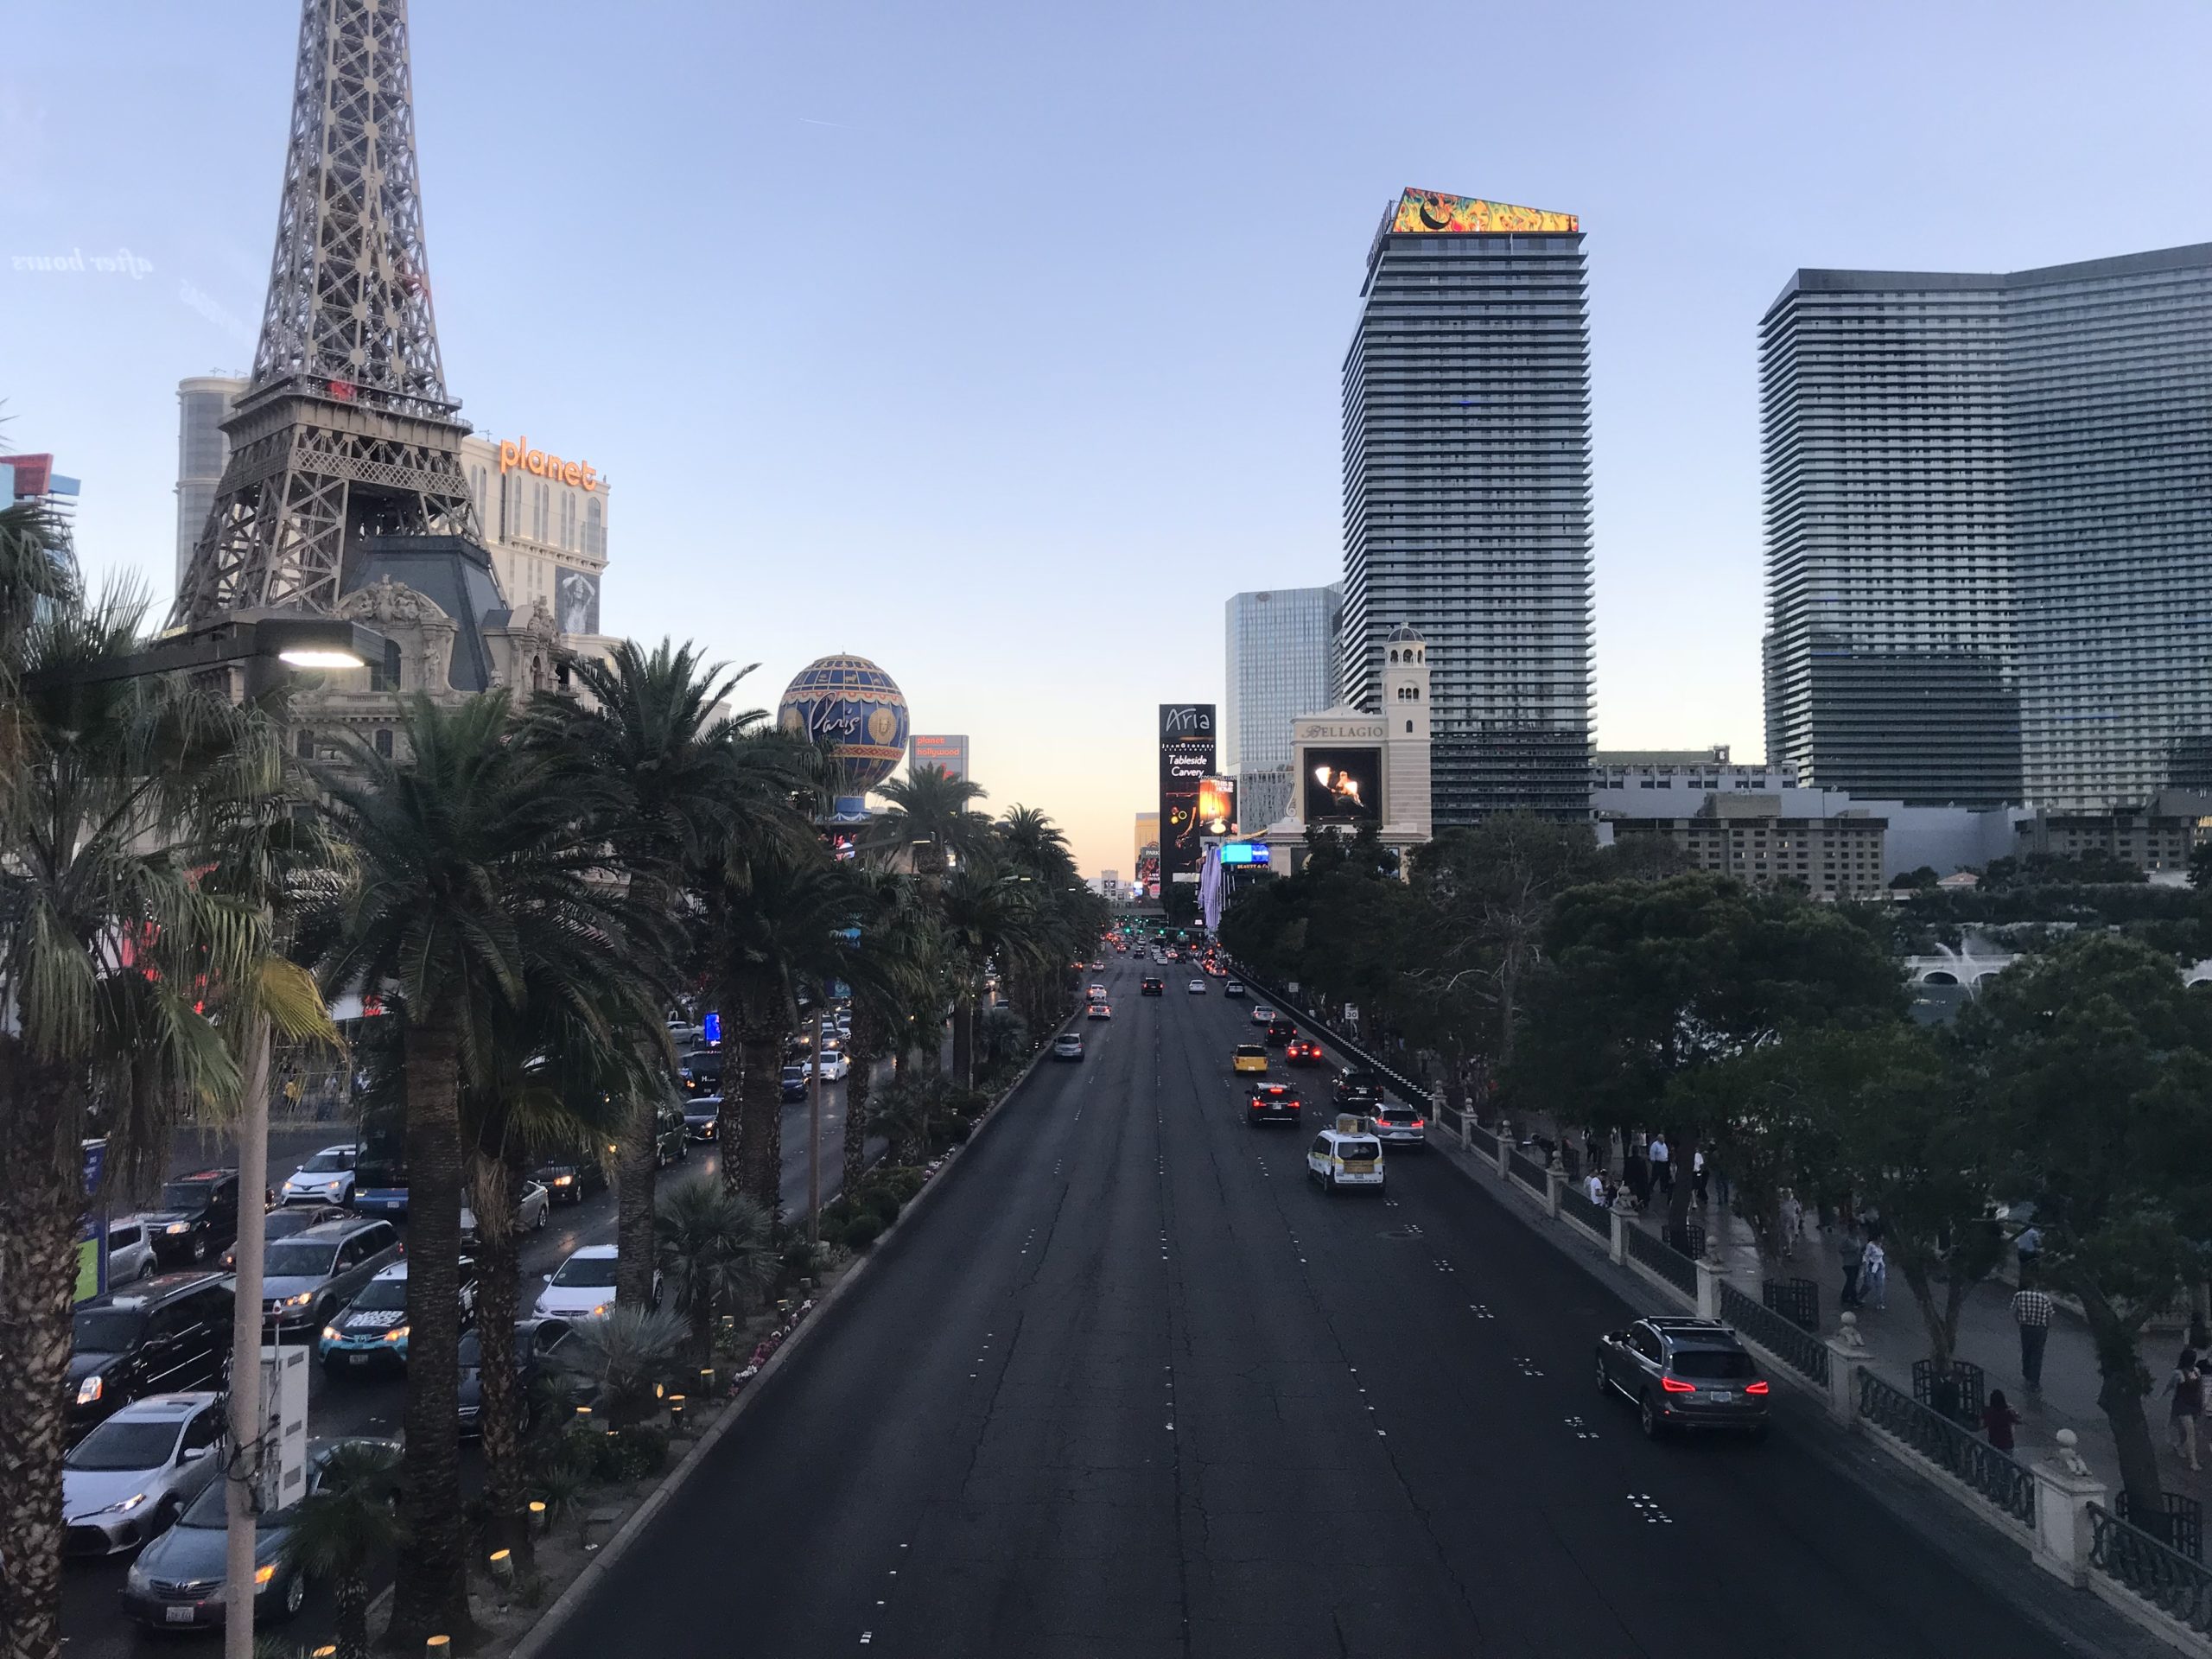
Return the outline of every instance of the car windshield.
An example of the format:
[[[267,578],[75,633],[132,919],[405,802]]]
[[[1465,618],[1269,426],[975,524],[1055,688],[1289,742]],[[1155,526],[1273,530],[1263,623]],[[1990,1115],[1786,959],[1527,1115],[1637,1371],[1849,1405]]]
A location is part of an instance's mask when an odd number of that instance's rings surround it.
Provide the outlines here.
[[[151,1469],[166,1465],[180,1435],[179,1420],[133,1421],[119,1417],[108,1420],[86,1436],[63,1460],[66,1468],[86,1471]]]
[[[380,1311],[404,1310],[406,1305],[407,1283],[404,1279],[386,1280],[380,1278],[369,1282],[352,1304],[352,1311]]]
[[[354,1158],[351,1149],[328,1150],[315,1154],[300,1166],[299,1173],[321,1173],[346,1172],[353,1167]]]
[[[556,1273],[553,1282],[565,1287],[612,1287],[615,1282],[616,1259],[611,1256],[573,1256]]]
[[[177,1524],[183,1527],[219,1531],[226,1529],[226,1483],[218,1479],[206,1487],[181,1516]],[[261,1527],[265,1529],[271,1522],[270,1515],[261,1516]]]
[[[268,1214],[264,1224],[264,1239],[272,1243],[292,1236],[315,1224],[315,1217],[308,1209],[295,1208],[288,1210],[281,1209]]]
[[[294,1239],[272,1245],[266,1252],[264,1272],[266,1278],[309,1278],[327,1276],[333,1269],[337,1246],[326,1242]]]
[[[1749,1354],[1738,1350],[1712,1349],[1677,1349],[1672,1357],[1670,1369],[1679,1376],[1715,1380],[1749,1379],[1757,1374]]]
[[[161,1206],[168,1210],[190,1211],[206,1207],[211,1188],[209,1183],[193,1181],[177,1181],[166,1184],[162,1190]]]
[[[1414,1122],[1416,1115],[1410,1108],[1386,1105],[1379,1108],[1376,1116],[1383,1122],[1392,1123],[1409,1123]]]
[[[73,1339],[74,1350],[79,1353],[119,1353],[126,1351],[136,1343],[144,1325],[144,1315],[137,1311],[110,1306],[79,1310],[74,1314]]]

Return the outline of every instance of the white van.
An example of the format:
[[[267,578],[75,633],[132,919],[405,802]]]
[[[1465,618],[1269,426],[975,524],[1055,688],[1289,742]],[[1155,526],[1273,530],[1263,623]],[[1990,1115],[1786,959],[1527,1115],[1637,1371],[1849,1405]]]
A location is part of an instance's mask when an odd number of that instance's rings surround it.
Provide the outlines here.
[[[1384,1185],[1382,1148],[1369,1119],[1345,1113],[1338,1116],[1334,1128],[1321,1131],[1308,1150],[1308,1173],[1332,1193],[1346,1188],[1371,1189],[1380,1193]]]

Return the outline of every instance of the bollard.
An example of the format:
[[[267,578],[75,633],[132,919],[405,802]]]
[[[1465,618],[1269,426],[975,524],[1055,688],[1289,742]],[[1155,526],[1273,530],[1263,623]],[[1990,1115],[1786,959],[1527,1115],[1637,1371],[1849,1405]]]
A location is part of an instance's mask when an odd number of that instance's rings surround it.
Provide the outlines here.
[[[544,1535],[548,1524],[548,1512],[546,1503],[541,1500],[531,1500],[528,1505],[529,1526],[533,1535]]]
[[[432,1635],[427,1638],[425,1651],[426,1659],[449,1659],[451,1649],[450,1637],[445,1635]]]
[[[511,1550],[503,1547],[491,1554],[488,1559],[488,1567],[492,1578],[502,1586],[512,1586],[514,1576],[514,1570]]]

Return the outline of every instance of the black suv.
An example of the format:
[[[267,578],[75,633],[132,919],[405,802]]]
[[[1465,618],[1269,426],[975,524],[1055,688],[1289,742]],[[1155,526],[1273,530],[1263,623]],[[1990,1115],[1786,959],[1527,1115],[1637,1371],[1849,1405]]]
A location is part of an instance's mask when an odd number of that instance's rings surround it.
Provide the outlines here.
[[[128,1291],[98,1296],[78,1305],[74,1310],[67,1432],[73,1441],[124,1405],[143,1397],[167,1392],[221,1387],[232,1341],[233,1294],[226,1281],[216,1274],[181,1271],[143,1281]]]
[[[1732,1429],[1761,1440],[1767,1433],[1770,1385],[1732,1328],[1719,1322],[1685,1316],[1649,1316],[1599,1338],[1595,1369],[1601,1392],[1624,1395],[1637,1405],[1643,1433],[1656,1440],[1672,1429]]]
[[[1265,1033],[1266,1046],[1278,1047],[1285,1046],[1299,1035],[1299,1029],[1294,1021],[1279,1014],[1268,1022]]]
[[[1164,979],[1160,976],[1147,975],[1143,976],[1141,982],[1141,995],[1146,996],[1160,996],[1164,995]]]
[[[157,1207],[141,1213],[155,1254],[164,1264],[181,1262],[201,1262],[218,1256],[235,1242],[239,1221],[239,1191],[237,1170],[211,1167],[165,1182]]]
[[[1350,1068],[1339,1074],[1333,1089],[1334,1100],[1338,1108],[1362,1111],[1382,1102],[1382,1094],[1380,1078],[1373,1072]]]

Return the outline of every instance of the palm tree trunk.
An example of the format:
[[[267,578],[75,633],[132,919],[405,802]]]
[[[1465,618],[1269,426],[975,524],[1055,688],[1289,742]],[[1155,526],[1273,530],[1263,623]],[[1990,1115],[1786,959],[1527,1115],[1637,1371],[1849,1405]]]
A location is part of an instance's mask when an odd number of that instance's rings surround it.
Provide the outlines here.
[[[653,1207],[658,1165],[658,1102],[647,1089],[631,1103],[620,1142],[617,1187],[618,1253],[615,1285],[617,1305],[644,1308],[650,1303],[654,1256]]]
[[[974,1057],[976,1027],[976,1000],[973,986],[963,986],[962,994],[956,1004],[953,1033],[953,1071],[955,1078],[963,1089],[973,1088],[974,1080]]]
[[[368,1593],[365,1579],[358,1573],[348,1573],[338,1576],[334,1587],[337,1659],[369,1659],[370,1650],[367,1632]]]
[[[459,1216],[461,1202],[458,1034],[449,1027],[410,1016],[404,1034],[410,1239],[406,1312],[410,1327],[401,1513],[408,1535],[400,1550],[389,1641],[399,1649],[420,1649],[431,1634],[450,1635],[459,1647],[474,1630],[468,1604],[458,1449]]]
[[[75,1234],[83,1205],[79,1135],[83,1107],[64,1068],[31,1062],[10,1041],[0,1084],[0,1352],[6,1359],[4,1386],[0,1386],[0,1625],[8,1659],[55,1659],[60,1651],[62,1472],[76,1262]]]
[[[849,1195],[855,1190],[865,1173],[868,1105],[872,1092],[873,1071],[880,1046],[879,1022],[865,1005],[856,1002],[852,1026],[852,1039],[849,1047],[849,1067],[847,1077],[840,1194]]]
[[[531,1563],[534,1549],[526,1516],[527,1497],[521,1450],[524,1430],[524,1402],[517,1373],[513,1332],[519,1306],[519,1242],[513,1205],[519,1160],[480,1156],[474,1160],[474,1205],[479,1238],[478,1338],[480,1362],[478,1421],[496,1544],[511,1549],[518,1566]]]
[[[777,1021],[762,1011],[747,1008],[740,1039],[742,1060],[741,1147],[735,1155],[725,1149],[726,1169],[730,1162],[738,1163],[738,1190],[755,1198],[772,1219],[781,1217],[781,1076],[784,1033]]]

